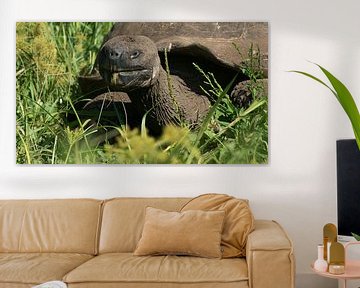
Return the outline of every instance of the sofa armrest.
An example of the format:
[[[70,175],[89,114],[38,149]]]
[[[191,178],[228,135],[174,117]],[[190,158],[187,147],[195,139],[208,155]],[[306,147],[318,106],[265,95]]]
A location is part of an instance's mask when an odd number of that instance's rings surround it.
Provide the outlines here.
[[[291,241],[282,227],[277,222],[268,220],[255,220],[255,229],[248,237],[246,251],[246,256],[248,268],[249,280],[249,288],[266,288],[270,287],[283,288],[294,288],[295,284],[294,282],[295,262],[293,252],[293,246]]]

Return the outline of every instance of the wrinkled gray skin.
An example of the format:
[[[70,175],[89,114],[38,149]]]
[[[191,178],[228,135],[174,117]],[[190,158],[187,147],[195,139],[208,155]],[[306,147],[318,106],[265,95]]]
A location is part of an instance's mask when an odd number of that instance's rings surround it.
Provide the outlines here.
[[[130,91],[135,89],[146,88],[154,84],[156,79],[159,77],[160,64],[160,60],[156,46],[150,39],[144,36],[118,36],[111,39],[104,44],[99,53],[98,58],[100,74],[108,84],[116,89],[124,91]]]
[[[206,114],[210,106],[210,102],[207,97],[194,93],[184,82],[181,78],[175,75],[168,75],[161,65],[157,48],[154,42],[147,37],[143,36],[126,36],[122,35],[113,38],[107,41],[102,47],[98,55],[99,71],[102,77],[113,90],[126,92],[131,100],[132,104],[138,107],[140,114],[145,114],[148,110],[147,119],[147,124],[153,130],[157,131],[167,124],[177,124],[182,120],[192,125],[196,125]]]

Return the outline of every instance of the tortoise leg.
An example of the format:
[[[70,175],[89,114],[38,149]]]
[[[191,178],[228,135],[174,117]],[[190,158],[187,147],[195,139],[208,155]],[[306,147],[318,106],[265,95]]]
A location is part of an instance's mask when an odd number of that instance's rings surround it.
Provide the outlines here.
[[[99,113],[103,113],[105,118],[115,125],[115,123],[119,124],[123,123],[126,124],[132,128],[140,126],[142,114],[141,116],[137,110],[137,107],[133,104],[127,93],[111,91],[103,93],[92,99],[86,102],[82,109],[83,113],[89,115],[94,114],[94,119],[99,119]]]
[[[260,79],[255,82],[250,80],[243,81],[238,83],[233,89],[230,95],[230,98],[234,105],[238,107],[242,107],[247,108],[251,104],[254,99],[256,99],[268,96],[268,79]]]
[[[82,93],[86,95],[88,99],[89,98],[92,98],[106,91],[108,86],[106,82],[103,79],[97,69],[94,69],[91,73],[90,75],[86,75],[80,76],[78,78],[78,82]]]

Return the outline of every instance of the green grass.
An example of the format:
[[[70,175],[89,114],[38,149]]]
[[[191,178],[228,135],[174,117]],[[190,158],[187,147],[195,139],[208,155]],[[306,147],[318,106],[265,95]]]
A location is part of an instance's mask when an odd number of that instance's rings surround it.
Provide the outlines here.
[[[204,77],[203,89],[214,99],[215,103],[200,128],[192,132],[186,125],[165,127],[164,134],[157,138],[148,135],[145,128],[146,117],[140,129],[131,130],[120,123],[107,126],[95,125],[90,116],[86,117],[78,110],[79,104],[87,96],[80,92],[76,76],[90,72],[95,61],[96,54],[106,34],[110,29],[113,23],[29,23],[17,23],[16,72],[16,134],[17,164],[59,164],[146,163],[248,164],[267,163],[268,157],[268,112],[267,98],[256,99],[247,109],[240,109],[234,106],[229,98],[227,88],[220,87],[211,73],[195,66]],[[252,81],[251,88],[255,96],[262,87],[256,81],[260,76],[256,67],[256,58],[251,57],[251,61],[243,65],[242,70]],[[107,143],[105,132],[112,134],[116,133],[120,134],[115,143]],[[103,117],[104,113],[98,116]]]

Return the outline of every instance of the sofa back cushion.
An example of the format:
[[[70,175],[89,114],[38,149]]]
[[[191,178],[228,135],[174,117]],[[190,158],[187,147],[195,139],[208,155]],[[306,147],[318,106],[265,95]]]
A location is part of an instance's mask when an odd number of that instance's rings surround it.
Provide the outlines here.
[[[237,199],[232,196],[224,194],[203,194],[189,201],[181,210],[182,211],[194,210],[217,211],[222,210],[226,212],[225,220],[221,238],[222,256],[223,258],[242,257],[246,257],[246,248],[247,238],[254,228],[254,217],[249,206],[249,201],[247,200]]]
[[[87,199],[65,199],[63,200],[0,200],[0,252],[24,252],[29,253],[46,252],[73,253],[96,254],[97,250],[98,234],[101,212],[102,201]]]
[[[141,236],[144,222],[145,210],[148,206],[169,211],[179,211],[183,205],[189,201],[189,198],[117,198],[105,201],[103,209],[103,213],[99,246],[99,253],[133,252]]]

